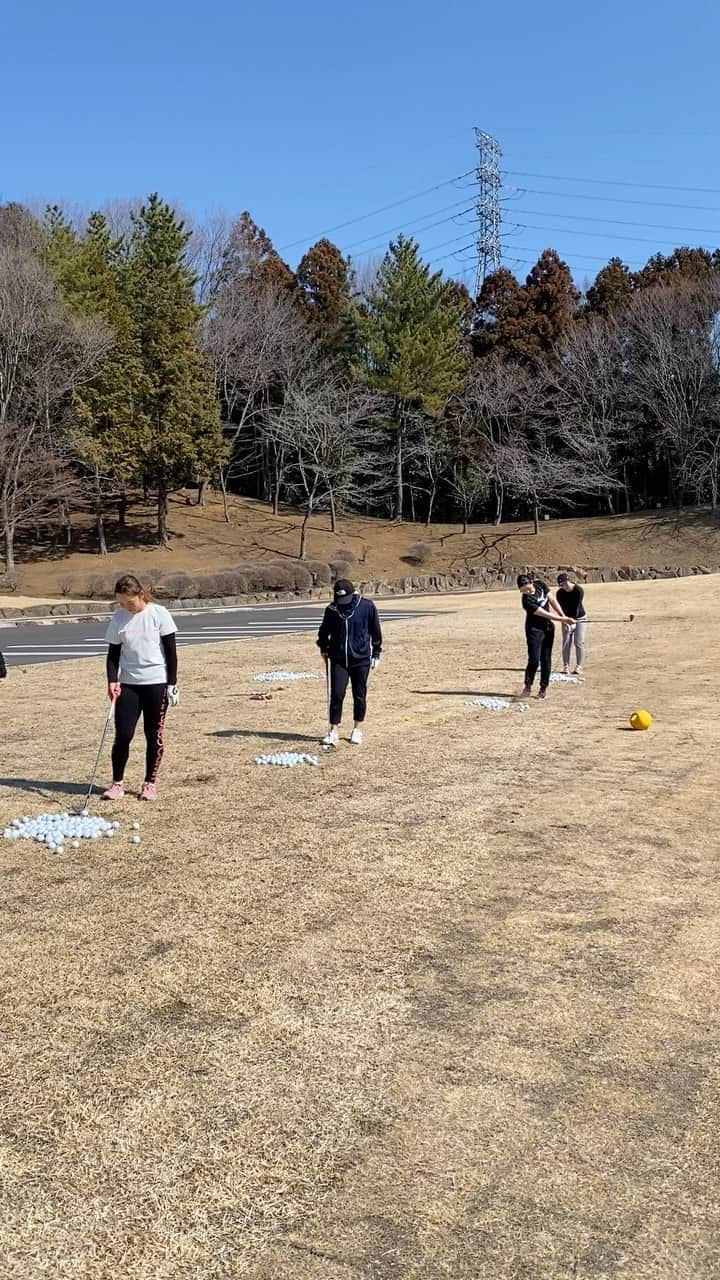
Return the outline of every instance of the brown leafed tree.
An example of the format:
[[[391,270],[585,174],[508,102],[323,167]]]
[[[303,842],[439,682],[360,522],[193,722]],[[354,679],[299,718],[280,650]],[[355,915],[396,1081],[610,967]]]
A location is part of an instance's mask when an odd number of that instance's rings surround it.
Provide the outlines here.
[[[523,359],[527,349],[528,302],[527,292],[509,269],[503,267],[486,277],[476,302],[472,342],[474,354],[480,357],[496,354],[505,359]]]
[[[528,276],[524,286],[528,301],[528,317],[527,357],[535,359],[538,355],[551,356],[562,341],[574,329],[580,295],[575,285],[569,268],[554,249],[545,249]]]
[[[654,254],[637,274],[637,287],[643,289],[705,282],[720,274],[720,251],[711,252],[703,248],[685,247],[677,247],[670,255]]]
[[[249,212],[245,211],[232,225],[222,257],[218,278],[220,289],[234,279],[246,277],[259,287],[293,291],[296,287],[296,276],[275,250],[268,234],[254,222]]]

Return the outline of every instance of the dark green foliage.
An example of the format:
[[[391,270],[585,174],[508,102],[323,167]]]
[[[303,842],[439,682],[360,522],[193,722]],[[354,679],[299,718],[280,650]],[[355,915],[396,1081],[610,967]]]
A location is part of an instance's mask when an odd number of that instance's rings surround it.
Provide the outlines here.
[[[196,340],[201,311],[194,298],[194,279],[185,259],[189,234],[170,206],[153,194],[134,218],[134,233],[124,279],[130,314],[139,345],[143,371],[140,410],[147,427],[138,461],[142,472],[158,493],[158,539],[167,545],[167,496],[172,489],[200,480],[216,471],[224,455],[217,396],[209,363],[199,349]]]

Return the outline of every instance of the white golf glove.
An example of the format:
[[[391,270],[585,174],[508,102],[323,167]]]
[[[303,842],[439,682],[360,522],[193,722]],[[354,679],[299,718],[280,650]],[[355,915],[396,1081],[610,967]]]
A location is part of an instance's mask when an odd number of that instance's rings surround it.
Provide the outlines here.
[[[371,670],[375,670],[380,664],[381,660],[381,655],[371,658]]]
[[[180,699],[179,690],[177,685],[168,685],[167,689],[168,707],[178,707]]]

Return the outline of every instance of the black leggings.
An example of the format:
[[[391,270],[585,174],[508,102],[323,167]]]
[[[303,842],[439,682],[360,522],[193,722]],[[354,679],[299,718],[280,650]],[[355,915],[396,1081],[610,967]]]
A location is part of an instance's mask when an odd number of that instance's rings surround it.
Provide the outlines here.
[[[343,703],[349,680],[352,688],[354,721],[359,724],[366,720],[367,684],[370,666],[353,666],[348,669],[336,663],[331,663],[331,690],[329,720],[331,725],[336,726],[341,723]]]
[[[552,663],[552,654],[554,638],[554,626],[550,625],[547,631],[542,631],[536,628],[528,629],[526,633],[528,652],[528,662],[525,674],[525,684],[527,688],[531,688],[539,665],[540,669],[540,688],[545,689],[549,686]]]
[[[146,782],[155,782],[164,752],[163,731],[168,702],[166,684],[138,685],[121,684],[121,693],[115,705],[115,739],[112,750],[113,781],[123,781],[131,744],[141,713],[146,741]]]

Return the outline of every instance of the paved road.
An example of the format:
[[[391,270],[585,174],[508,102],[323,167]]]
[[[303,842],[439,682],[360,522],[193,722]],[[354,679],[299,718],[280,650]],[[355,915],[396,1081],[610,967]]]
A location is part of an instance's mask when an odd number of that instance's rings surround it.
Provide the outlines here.
[[[316,633],[324,610],[322,602],[304,605],[273,604],[261,606],[240,606],[189,615],[176,615],[179,645],[207,644],[221,641],[253,639],[281,634]],[[0,645],[8,667],[19,666],[104,655],[107,648],[103,639],[108,621],[43,625],[13,625],[0,630]],[[422,610],[400,610],[380,604],[379,611],[382,622],[405,620],[427,616]]]

